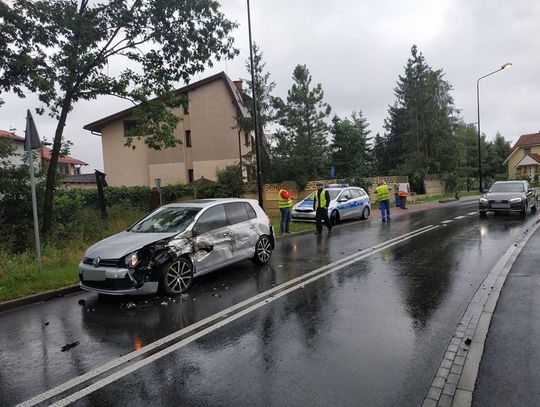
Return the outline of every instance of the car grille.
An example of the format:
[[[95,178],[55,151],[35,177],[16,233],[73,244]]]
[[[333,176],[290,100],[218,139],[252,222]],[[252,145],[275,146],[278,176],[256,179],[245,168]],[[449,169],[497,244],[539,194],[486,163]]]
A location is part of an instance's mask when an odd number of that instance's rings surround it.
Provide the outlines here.
[[[313,212],[313,209],[311,208],[297,208],[296,211],[299,212],[304,212],[306,213]]]
[[[503,204],[507,204],[510,202],[507,200],[490,200],[488,201],[490,204],[497,203]]]
[[[99,266],[102,267],[122,267],[120,260],[121,259],[100,259]],[[85,264],[89,265],[93,265],[94,258],[84,257],[83,262]]]
[[[85,286],[91,288],[107,290],[124,290],[134,288],[131,282],[127,277],[123,279],[107,279],[104,281],[95,281],[85,280],[81,279],[81,283]]]

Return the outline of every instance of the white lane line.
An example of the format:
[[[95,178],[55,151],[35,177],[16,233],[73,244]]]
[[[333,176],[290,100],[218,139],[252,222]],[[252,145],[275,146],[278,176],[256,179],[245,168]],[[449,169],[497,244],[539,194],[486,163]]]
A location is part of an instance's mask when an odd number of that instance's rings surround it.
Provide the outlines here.
[[[471,212],[466,215],[470,215],[468,216],[476,215],[477,214],[476,210],[475,212]]]
[[[296,283],[307,279],[325,270],[355,258],[359,259],[367,254],[372,254],[381,247],[385,247],[389,244],[395,242],[400,242],[406,238],[433,229],[434,225],[429,225],[399,236],[343,258],[327,265],[295,278],[241,302],[166,336],[139,349],[109,362],[82,375],[68,381],[30,399],[16,406],[30,407],[43,402],[106,372],[131,361],[165,344],[202,327],[252,303],[290,286]]]
[[[462,219],[466,217],[465,215],[460,215],[462,216],[458,216],[454,217],[454,220],[458,220]]]
[[[208,327],[199,332],[172,345],[109,376],[96,382],[89,386],[53,404],[54,407],[60,407],[68,405],[112,383],[157,360],[218,329],[286,295],[347,266],[355,263],[374,254],[425,233],[441,227],[437,225],[384,246],[344,263],[290,287],[278,293],[274,296],[270,297],[252,305],[251,306]]]
[[[453,222],[453,220],[444,220],[446,221],[441,221],[441,224],[447,224]]]

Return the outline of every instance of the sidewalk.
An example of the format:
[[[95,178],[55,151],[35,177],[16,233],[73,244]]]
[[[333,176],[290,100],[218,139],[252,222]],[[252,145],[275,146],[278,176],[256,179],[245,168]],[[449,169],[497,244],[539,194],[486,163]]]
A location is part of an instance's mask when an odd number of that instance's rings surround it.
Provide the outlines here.
[[[416,211],[440,207],[442,207],[455,202],[470,202],[479,200],[480,195],[477,196],[471,196],[462,198],[454,201],[442,203],[438,201],[431,201],[419,204],[414,205],[409,202],[407,204],[407,209],[400,209],[399,207],[395,207],[395,203],[393,199],[390,201],[392,205],[390,209],[391,217],[397,217],[403,214]],[[381,214],[377,201],[372,203],[371,217],[381,219]]]
[[[492,317],[473,395],[472,406],[540,406],[540,270],[538,266],[540,261],[540,229],[538,229],[530,239],[517,258],[505,282]]]

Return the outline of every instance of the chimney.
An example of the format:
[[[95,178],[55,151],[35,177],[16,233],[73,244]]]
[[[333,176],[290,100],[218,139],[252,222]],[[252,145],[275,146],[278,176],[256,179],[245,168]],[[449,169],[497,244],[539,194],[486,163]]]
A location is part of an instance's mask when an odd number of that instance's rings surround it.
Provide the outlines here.
[[[234,82],[234,83],[238,90],[239,91],[242,93],[243,91],[243,81],[241,80],[237,80],[235,81]]]

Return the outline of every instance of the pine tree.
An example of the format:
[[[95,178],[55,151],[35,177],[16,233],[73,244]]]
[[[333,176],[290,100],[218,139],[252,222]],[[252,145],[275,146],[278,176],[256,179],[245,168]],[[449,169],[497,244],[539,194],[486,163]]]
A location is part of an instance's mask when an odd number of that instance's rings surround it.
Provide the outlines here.
[[[330,175],[329,166],[327,161],[328,147],[327,135],[329,130],[326,120],[330,114],[331,110],[330,106],[323,101],[324,95],[321,84],[312,87],[312,78],[306,65],[297,65],[293,72],[293,84],[288,93],[286,102],[279,98],[275,100],[278,122],[284,128],[278,134],[278,147],[280,156],[289,162],[276,161],[276,165],[284,167],[282,174],[287,178],[301,180],[307,180]],[[289,147],[289,151],[282,150]]]
[[[368,164],[370,151],[367,144],[370,139],[367,120],[363,116],[361,111],[357,112],[355,110],[352,114],[352,121],[347,118],[343,120],[336,116],[334,116],[332,130],[333,138],[331,148],[332,162],[334,166],[337,178],[361,178],[367,176],[369,172]]]
[[[391,154],[396,168],[410,176],[417,189],[421,189],[423,177],[429,173],[440,173],[454,170],[457,151],[456,141],[453,132],[456,121],[454,103],[450,92],[453,88],[444,78],[443,70],[434,70],[427,64],[423,56],[414,45],[406,66],[404,75],[400,76],[395,91],[396,101],[394,105],[389,108],[389,116],[385,123],[385,136],[388,149],[387,153]]]

